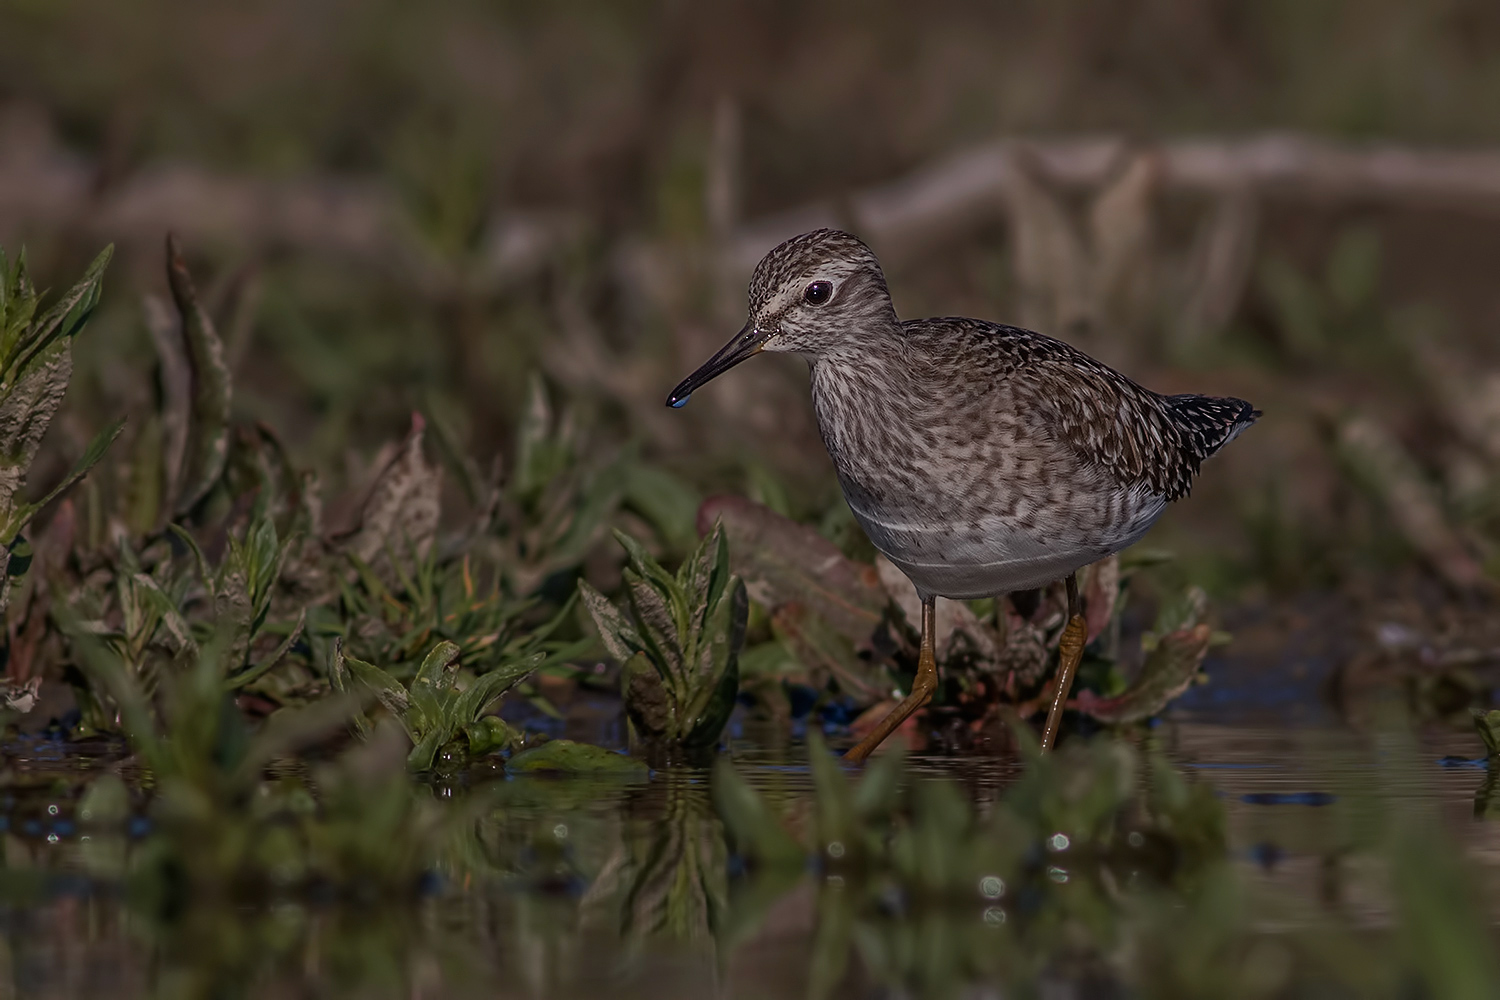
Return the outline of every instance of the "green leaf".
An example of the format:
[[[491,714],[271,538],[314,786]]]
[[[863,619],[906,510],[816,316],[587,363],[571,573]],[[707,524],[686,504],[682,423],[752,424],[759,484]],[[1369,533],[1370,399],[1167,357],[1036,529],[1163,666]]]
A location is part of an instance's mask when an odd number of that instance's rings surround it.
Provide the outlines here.
[[[371,690],[384,707],[400,722],[414,743],[419,738],[412,728],[407,717],[411,702],[408,692],[395,678],[381,668],[343,653],[342,658],[352,675]]]
[[[334,691],[340,694],[347,694],[353,690],[353,680],[343,646],[343,639],[340,635],[334,641],[328,676]],[[362,710],[354,715],[352,722],[356,731],[360,737],[367,738],[371,735],[372,727],[364,711]],[[400,720],[400,713],[393,713]]]
[[[197,644],[192,638],[190,626],[183,617],[176,603],[161,588],[155,579],[143,572],[136,572],[131,578],[150,603],[176,644],[179,652],[197,652]]]
[[[681,551],[692,545],[696,537],[695,515],[702,498],[698,492],[678,477],[657,467],[639,462],[633,462],[624,468],[623,485],[623,499],[632,508],[644,516],[673,550]]]
[[[299,611],[298,617],[292,629],[287,636],[269,656],[261,662],[231,677],[228,684],[233,689],[241,689],[257,680],[276,666],[282,660],[301,637],[306,623],[306,607]]]
[[[547,653],[539,652],[522,659],[502,665],[480,676],[458,696],[453,712],[460,725],[476,720],[487,704],[511,689],[531,675],[547,658]]]
[[[699,643],[700,662],[689,682],[692,695],[687,707],[684,723],[690,727],[686,741],[689,745],[705,746],[716,744],[734,707],[739,688],[737,662],[739,652],[743,645],[748,617],[748,600],[744,586],[737,578],[732,578],[728,593],[711,609]]]
[[[1159,637],[1196,626],[1203,620],[1207,613],[1208,603],[1207,596],[1201,588],[1190,585],[1173,599],[1164,603],[1152,628],[1154,636]]]
[[[552,435],[553,415],[545,384],[538,372],[532,372],[528,378],[528,392],[525,410],[517,427],[515,470],[513,477],[514,491],[522,497],[529,496],[552,479],[566,462],[565,443]]]
[[[269,717],[248,748],[243,759],[230,777],[230,784],[259,783],[261,770],[272,760],[294,754],[335,734],[362,711],[364,700],[354,695],[336,695],[315,701],[305,707],[283,708]]]
[[[126,422],[125,418],[121,418],[95,436],[81,455],[58,484],[38,501],[28,505],[32,514],[44,507],[63,492],[78,482],[96,465],[123,430]]]
[[[1471,709],[1475,727],[1484,743],[1488,757],[1493,759],[1500,758],[1500,709],[1491,710],[1486,713],[1477,709]]]
[[[438,751],[457,734],[459,727],[455,721],[450,718],[434,723],[416,742],[407,759],[408,767],[415,772],[431,770]]]
[[[186,529],[177,524],[169,524],[168,529],[186,545],[194,557],[200,582],[211,594],[215,589],[213,575],[205,555],[196,540]]]
[[[820,848],[836,841],[845,845],[852,844],[856,835],[853,795],[849,780],[837,758],[829,752],[820,732],[810,726],[807,735],[809,762],[816,791],[816,831]]]
[[[412,689],[423,687],[435,691],[451,688],[452,678],[461,651],[459,647],[450,641],[444,640],[436,644],[429,652],[422,662],[412,683]]]
[[[641,760],[592,745],[568,740],[551,740],[538,746],[520,752],[511,757],[506,766],[507,772],[514,774],[542,773],[599,774],[644,777],[649,774],[649,767]]]
[[[639,542],[623,532],[616,530],[613,535],[626,551],[631,568],[641,577],[652,582],[662,595],[669,595],[678,589],[676,578],[665,570],[655,558],[651,556]]]
[[[70,338],[81,330],[99,301],[103,274],[113,256],[112,243],[96,257],[80,280],[39,319],[30,325],[13,343],[6,345],[5,357],[0,358],[0,379],[6,387],[44,351],[51,347],[56,340]]]
[[[727,577],[727,555],[722,564],[718,558],[723,537],[720,525],[716,522],[714,531],[702,539],[680,568],[677,577],[677,590],[682,596],[685,605],[677,623],[679,633],[688,634],[704,627],[708,616],[724,585],[723,577],[716,578],[716,572],[722,569]]]
[[[122,825],[130,816],[129,789],[122,780],[114,774],[104,774],[90,782],[79,802],[77,815],[84,825],[96,828]]]
[[[649,581],[643,580],[627,569],[625,576],[627,597],[635,624],[645,642],[645,647],[653,662],[662,673],[663,679],[679,698],[684,697],[688,689],[687,665],[684,661],[693,633],[679,632],[668,598]]]
[[[1347,313],[1369,303],[1375,294],[1379,283],[1382,250],[1379,231],[1372,227],[1361,226],[1350,229],[1340,235],[1329,257],[1327,278],[1328,290],[1334,303]]]

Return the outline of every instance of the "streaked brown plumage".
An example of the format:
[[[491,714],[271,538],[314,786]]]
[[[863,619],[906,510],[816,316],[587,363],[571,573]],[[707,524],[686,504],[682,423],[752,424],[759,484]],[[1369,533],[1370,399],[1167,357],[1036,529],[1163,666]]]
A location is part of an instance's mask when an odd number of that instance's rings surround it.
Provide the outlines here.
[[[788,240],[765,255],[750,281],[750,321],[737,337],[675,390],[668,404],[681,406],[693,389],[760,350],[800,352],[810,364],[812,399],[822,437],[833,459],[845,497],[873,543],[910,577],[928,607],[934,596],[973,598],[1029,589],[1055,581],[1139,539],[1172,501],[1187,494],[1202,462],[1256,420],[1260,413],[1241,399],[1154,393],[1063,342],[1029,331],[965,317],[898,321],[878,261],[864,243],[844,232],[821,230]]]

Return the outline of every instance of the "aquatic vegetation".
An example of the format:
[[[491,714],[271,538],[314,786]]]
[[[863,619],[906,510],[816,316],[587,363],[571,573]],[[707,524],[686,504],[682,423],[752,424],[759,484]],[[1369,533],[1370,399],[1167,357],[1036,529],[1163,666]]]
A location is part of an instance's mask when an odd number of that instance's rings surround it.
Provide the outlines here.
[[[219,636],[182,667],[161,679],[158,711],[120,657],[107,646],[82,634],[77,641],[81,667],[113,694],[127,739],[150,780],[151,795],[145,809],[153,832],[141,849],[126,850],[126,822],[137,807],[125,781],[110,773],[93,780],[80,803],[79,814],[91,831],[91,869],[97,876],[124,879],[158,908],[174,906],[174,885],[200,900],[265,899],[325,884],[353,896],[409,895],[419,891],[421,878],[437,863],[445,820],[411,784],[384,736],[314,769],[311,782],[291,775],[267,782],[278,763],[342,735],[362,703],[353,695],[327,698],[307,707],[283,710],[254,731],[234,704],[228,639]]]
[[[331,675],[336,690],[349,691],[353,679],[367,687],[400,723],[413,745],[407,760],[410,767],[418,771],[430,769],[441,756],[443,762],[460,761],[518,744],[520,736],[498,717],[484,714],[490,704],[530,675],[547,657],[539,652],[497,666],[459,686],[460,648],[452,642],[441,641],[427,654],[409,685],[404,685],[382,668],[345,655],[340,645],[336,645]],[[457,747],[449,744],[458,736],[463,736]],[[361,728],[367,731],[369,724],[361,719]]]
[[[1284,996],[1316,983],[1338,995],[1398,997],[1418,984],[1431,996],[1483,996],[1495,973],[1489,923],[1478,893],[1462,881],[1474,869],[1425,807],[1409,812],[1384,809],[1373,799],[1329,803],[1339,816],[1338,864],[1373,865],[1391,873],[1389,911],[1398,948],[1360,924],[1369,917],[1331,900],[1266,899],[1234,858],[1225,802],[1206,781],[1183,777],[1156,748],[1106,736],[1069,742],[1042,758],[1024,729],[1019,735],[1024,768],[989,800],[945,777],[919,775],[898,750],[876,758],[855,777],[812,736],[809,741],[811,793],[756,791],[746,780],[747,770],[721,760],[714,769],[713,796],[732,848],[725,948],[776,936],[774,921],[790,900],[813,892],[812,950],[805,981],[810,996],[835,996],[851,981],[870,981],[921,996],[957,996],[982,983],[1029,991],[1049,984],[1152,997]],[[1389,733],[1388,766],[1405,771],[1417,766],[1414,744],[1398,733]]]
[[[1185,781],[1158,757],[1109,739],[1065,743],[1057,755],[1042,757],[1032,741],[1021,777],[984,811],[948,779],[913,781],[899,751],[880,756],[854,781],[814,734],[808,742],[815,792],[799,833],[790,832],[780,810],[753,791],[727,760],[715,768],[713,793],[735,850],[747,863],[747,876],[733,887],[732,900],[755,911],[739,918],[753,924],[776,897],[796,884],[810,865],[817,883],[817,930],[808,988],[813,996],[832,995],[857,954],[877,981],[904,984],[924,995],[949,995],[976,978],[1032,983],[1045,975],[1055,954],[1085,940],[1102,953],[1110,950],[1129,899],[1152,891],[1183,890],[1212,877],[1226,855],[1223,809],[1207,786]]]
[[[744,641],[748,610],[746,586],[730,569],[728,542],[723,530],[715,526],[684,561],[675,575],[666,571],[637,541],[618,531],[616,536],[630,560],[624,574],[628,613],[621,611],[587,581],[578,582],[581,598],[610,653],[622,664],[622,696],[634,732],[644,741],[664,748],[703,749],[716,745],[734,705],[739,686],[738,657]]]
[[[596,746],[564,739],[551,739],[513,754],[506,762],[506,771],[511,774],[567,774],[645,777],[650,770],[640,759]]]
[[[1483,741],[1487,756],[1493,760],[1500,757],[1500,709],[1483,712],[1477,709],[1472,711],[1475,728]]]

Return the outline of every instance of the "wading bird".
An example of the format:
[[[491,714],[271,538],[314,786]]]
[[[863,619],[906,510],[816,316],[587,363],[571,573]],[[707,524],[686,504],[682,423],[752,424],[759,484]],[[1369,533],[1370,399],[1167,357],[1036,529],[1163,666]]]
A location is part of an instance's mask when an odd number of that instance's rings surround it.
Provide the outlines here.
[[[1186,495],[1202,463],[1255,421],[1261,413],[1242,399],[1154,393],[1060,340],[1022,329],[970,318],[898,320],[880,265],[869,247],[848,233],[824,229],[790,239],[769,252],[755,268],[749,287],[749,320],[734,338],[672,391],[667,405],[679,408],[702,385],[760,351],[793,352],[807,358],[816,419],[847,502],[873,544],[909,577],[922,601],[920,658],[912,690],[846,757],[859,762],[932,696],[938,681],[934,652],[934,598],[971,599],[1025,591],[1066,579],[1069,617],[1059,643],[1059,669],[1041,745],[1052,747],[1086,637],[1075,571],[1134,543],[1156,522],[1169,502]]]

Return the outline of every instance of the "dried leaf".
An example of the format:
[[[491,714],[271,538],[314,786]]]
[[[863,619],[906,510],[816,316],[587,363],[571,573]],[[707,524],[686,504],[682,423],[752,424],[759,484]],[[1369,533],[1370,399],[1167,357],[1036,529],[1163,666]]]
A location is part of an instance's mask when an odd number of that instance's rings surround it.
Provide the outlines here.
[[[623,662],[621,676],[622,697],[628,717],[641,734],[654,737],[668,734],[673,728],[674,719],[672,699],[657,669],[647,655],[643,652],[632,656]]]
[[[578,583],[578,592],[607,650],[618,662],[623,663],[645,648],[644,643],[629,620],[601,593],[581,578]]]
[[[992,629],[980,622],[967,605],[961,602],[938,598],[935,605],[935,652],[941,665],[961,649],[985,665],[992,666],[998,662],[1000,655],[996,637]],[[876,570],[887,593],[898,607],[911,630],[919,633],[921,626],[921,602],[915,587],[900,569],[882,555],[877,555]]]
[[[1356,417],[1346,421],[1338,431],[1338,443],[1345,456],[1368,489],[1381,499],[1392,520],[1411,546],[1451,585],[1460,590],[1476,590],[1488,585],[1483,570],[1447,517],[1436,490],[1423,475],[1419,466],[1395,437],[1370,418]]]
[[[808,527],[797,523],[760,504],[739,497],[723,496],[708,498],[698,511],[699,533],[706,533],[716,521],[722,521],[734,572],[744,581],[751,598],[769,609],[792,602],[817,615],[856,645],[867,643],[883,618],[888,599],[874,567],[848,559],[837,547]]]
[[[821,618],[795,603],[787,603],[773,610],[771,620],[773,632],[786,650],[809,670],[818,686],[825,685],[830,678],[836,682],[840,690],[862,706],[882,701],[890,696],[894,685],[883,669],[857,656],[849,639],[836,631]]]
[[[1142,281],[1149,276],[1149,269],[1143,266],[1149,259],[1152,237],[1152,202],[1160,172],[1158,159],[1150,153],[1137,153],[1096,197],[1090,212],[1093,259],[1093,292],[1095,300],[1112,317],[1129,316],[1143,296]]]
[[[358,529],[344,543],[345,550],[366,563],[393,575],[398,567],[391,566],[386,556],[390,551],[409,564],[425,556],[435,537],[440,511],[441,470],[428,464],[423,453],[424,419],[414,412],[411,428],[395,456],[379,473],[363,506]]]
[[[1165,635],[1147,657],[1139,676],[1122,694],[1111,698],[1101,698],[1088,691],[1081,692],[1075,701],[1078,709],[1098,720],[1110,724],[1126,724],[1142,721],[1157,714],[1192,685],[1212,640],[1213,632],[1208,624],[1201,624]]]
[[[1022,324],[1033,329],[1070,331],[1079,326],[1092,327],[1096,316],[1088,256],[1059,198],[1036,179],[1028,163],[1020,162],[1006,174],[1004,187],[1011,224],[1015,273],[1021,296],[1020,313]]]
[[[31,364],[19,371],[14,381],[0,390],[0,523],[5,526],[7,537],[0,540],[8,543],[21,526],[14,514],[19,492],[42,439],[68,387],[72,369],[71,344],[66,339],[54,343]]]
[[[1253,271],[1260,224],[1259,206],[1253,192],[1246,186],[1229,191],[1218,199],[1203,229],[1198,235],[1184,271],[1187,276],[1185,301],[1176,324],[1176,338],[1180,344],[1192,343],[1225,327],[1244,296]]]
[[[42,678],[38,676],[25,681],[21,681],[8,677],[0,677],[0,710],[11,711],[21,715],[29,713],[35,706],[38,700]]]
[[[1121,575],[1118,554],[1111,554],[1104,559],[1090,565],[1080,572],[1080,588],[1087,626],[1087,642],[1091,643],[1107,628],[1113,616],[1120,589]]]

